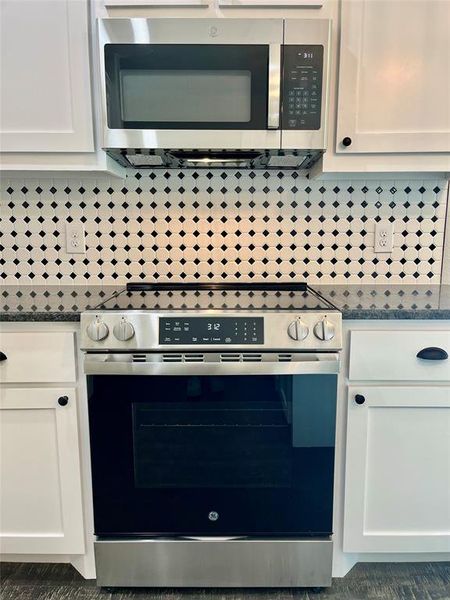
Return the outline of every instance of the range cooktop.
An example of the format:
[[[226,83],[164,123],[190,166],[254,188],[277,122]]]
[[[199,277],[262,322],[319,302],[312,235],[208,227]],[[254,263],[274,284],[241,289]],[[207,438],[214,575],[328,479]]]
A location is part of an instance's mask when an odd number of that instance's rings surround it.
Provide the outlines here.
[[[244,348],[266,351],[277,349],[304,352],[318,351],[323,352],[340,350],[342,345],[342,328],[341,313],[331,302],[305,283],[264,283],[260,284],[242,283],[196,283],[186,284],[156,283],[131,283],[124,289],[115,293],[93,309],[81,314],[81,348],[86,351],[113,351],[126,352],[191,349]]]
[[[234,310],[327,310],[338,311],[337,307],[310,286],[304,283],[249,284],[237,283],[191,283],[187,284],[155,283],[130,283],[123,289],[106,298],[92,310],[182,310],[216,310],[227,311]]]

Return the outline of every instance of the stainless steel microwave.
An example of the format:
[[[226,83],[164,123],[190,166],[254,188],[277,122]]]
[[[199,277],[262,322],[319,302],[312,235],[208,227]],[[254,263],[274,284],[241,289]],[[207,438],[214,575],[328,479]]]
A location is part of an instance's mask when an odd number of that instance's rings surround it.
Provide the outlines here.
[[[226,166],[309,168],[325,150],[326,140],[329,53],[331,21],[318,19],[123,19],[109,18],[98,21],[103,110],[103,147],[112,157],[125,166],[142,167],[173,166],[177,167]]]

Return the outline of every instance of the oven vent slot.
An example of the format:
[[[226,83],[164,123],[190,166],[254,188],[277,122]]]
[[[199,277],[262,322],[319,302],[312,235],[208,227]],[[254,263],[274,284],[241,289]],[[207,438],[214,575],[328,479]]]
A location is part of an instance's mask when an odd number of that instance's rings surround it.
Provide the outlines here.
[[[240,360],[241,354],[237,353],[235,354],[231,353],[227,353],[225,354],[221,354],[220,357],[220,362],[240,362]]]
[[[192,353],[190,354],[185,354],[184,357],[184,362],[192,362],[196,363],[200,362],[204,362],[204,355],[202,354],[196,354]]]
[[[292,354],[284,353],[279,353],[278,356],[278,362],[291,362],[293,357],[292,358]]]
[[[204,355],[196,353],[188,353],[184,354],[162,354],[162,362],[167,363],[200,363],[204,362]]]
[[[253,353],[244,353],[243,355],[242,353],[242,358],[243,362],[261,362],[262,360],[262,356],[261,354]]]
[[[181,354],[163,354],[162,357],[162,362],[170,363],[174,362],[179,363],[183,362],[183,355]]]
[[[255,353],[224,353],[220,355],[220,362],[262,362],[262,355]]]
[[[133,354],[132,357],[132,362],[135,363],[146,362],[147,360],[147,358],[145,354]]]

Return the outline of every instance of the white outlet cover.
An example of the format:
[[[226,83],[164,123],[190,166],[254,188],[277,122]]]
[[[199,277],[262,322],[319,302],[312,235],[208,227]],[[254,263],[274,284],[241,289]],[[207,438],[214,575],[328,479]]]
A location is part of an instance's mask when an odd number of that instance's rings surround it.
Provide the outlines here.
[[[374,253],[391,253],[393,249],[394,229],[393,223],[388,220],[381,220],[375,224]]]
[[[85,243],[85,236],[84,227],[83,223],[74,221],[70,223],[66,223],[66,252],[73,254],[83,254],[86,252]]]

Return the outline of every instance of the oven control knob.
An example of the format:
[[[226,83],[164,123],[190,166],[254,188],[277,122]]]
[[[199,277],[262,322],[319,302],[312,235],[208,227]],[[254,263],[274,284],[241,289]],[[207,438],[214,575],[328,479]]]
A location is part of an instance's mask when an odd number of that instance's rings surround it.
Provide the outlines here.
[[[329,341],[333,339],[335,335],[335,328],[333,324],[325,318],[315,324],[314,329],[314,333],[317,338],[324,341]]]
[[[130,339],[134,336],[135,331],[133,325],[124,317],[114,326],[113,331],[114,335],[118,340],[122,341],[126,341]]]
[[[309,329],[307,325],[299,318],[290,323],[288,327],[288,334],[290,338],[296,341],[301,341],[305,339],[309,333]]]
[[[95,320],[90,323],[87,328],[87,334],[90,339],[94,341],[100,341],[106,338],[109,333],[109,329],[107,325],[102,321],[100,317],[96,317]]]

